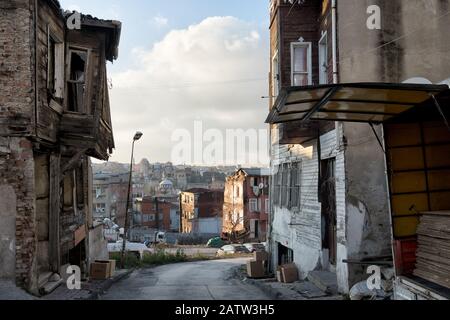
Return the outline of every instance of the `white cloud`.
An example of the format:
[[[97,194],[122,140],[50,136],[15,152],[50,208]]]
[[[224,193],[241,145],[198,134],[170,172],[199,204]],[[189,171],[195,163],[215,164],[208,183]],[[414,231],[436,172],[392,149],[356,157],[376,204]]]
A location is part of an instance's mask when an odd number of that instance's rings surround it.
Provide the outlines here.
[[[156,15],[158,16],[153,17],[151,21],[152,24],[158,28],[162,28],[167,26],[169,22],[169,20],[165,17],[161,15]]]
[[[127,161],[129,155],[130,141],[135,131],[140,130],[144,132],[144,137],[136,148],[137,158],[148,157],[152,161],[170,161],[171,149],[171,134],[177,127],[192,130],[194,120],[203,120],[205,129],[216,128],[221,130],[237,128],[266,128],[264,121],[268,111],[268,102],[259,98],[267,93],[268,53],[267,39],[263,38],[253,25],[232,17],[210,17],[197,24],[181,30],[174,30],[168,33],[163,40],[157,43],[149,50],[137,48],[132,52],[136,63],[139,67],[112,75],[114,87],[111,93],[112,114],[117,147],[112,160],[117,161]]]

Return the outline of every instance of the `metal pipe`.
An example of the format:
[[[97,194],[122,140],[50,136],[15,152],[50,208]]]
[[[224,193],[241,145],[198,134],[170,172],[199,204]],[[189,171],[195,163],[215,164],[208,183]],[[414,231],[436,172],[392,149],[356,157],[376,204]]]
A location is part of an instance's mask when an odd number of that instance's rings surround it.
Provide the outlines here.
[[[337,16],[336,12],[337,6],[336,0],[332,0],[332,48],[333,68],[333,83],[336,84],[338,83],[338,77],[337,58]]]
[[[34,127],[34,132],[36,139],[38,134],[37,128],[38,124],[38,102],[39,98],[38,81],[38,32],[39,28],[38,23],[39,16],[38,9],[38,0],[35,0],[35,9],[34,7],[35,13],[35,28],[34,33],[35,41],[34,45],[35,51],[35,66],[34,64],[35,72],[35,108],[34,113],[35,111],[34,118],[35,122]]]

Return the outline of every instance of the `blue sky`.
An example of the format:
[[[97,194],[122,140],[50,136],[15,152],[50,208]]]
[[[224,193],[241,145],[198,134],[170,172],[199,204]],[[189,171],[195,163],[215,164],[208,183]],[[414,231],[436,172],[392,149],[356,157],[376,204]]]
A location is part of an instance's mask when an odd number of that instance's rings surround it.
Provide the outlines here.
[[[130,0],[126,1],[108,0],[59,0],[64,9],[75,10],[101,18],[122,21],[122,30],[119,59],[107,70],[113,86],[110,95],[116,149],[110,161],[128,162],[131,147],[130,140],[136,130],[144,131],[144,137],[136,150],[136,159],[147,158],[152,162],[174,161],[174,150],[180,142],[174,140],[175,131],[184,130],[191,135],[188,139],[192,145],[202,143],[202,137],[193,135],[195,123],[201,122],[205,131],[211,129],[225,136],[226,130],[268,130],[264,122],[268,112],[268,101],[260,98],[268,93],[269,52],[268,43],[269,8],[268,0],[171,0]],[[199,163],[193,159],[182,163],[213,165],[222,163],[215,160],[209,163],[205,160]],[[250,159],[236,160],[234,164],[255,164]]]

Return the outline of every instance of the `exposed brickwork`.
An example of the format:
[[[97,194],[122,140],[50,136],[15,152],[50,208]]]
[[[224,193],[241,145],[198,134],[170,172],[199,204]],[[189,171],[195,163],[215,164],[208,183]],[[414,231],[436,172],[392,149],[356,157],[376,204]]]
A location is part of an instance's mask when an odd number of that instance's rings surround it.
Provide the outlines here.
[[[34,72],[33,1],[25,0],[0,0],[0,144],[0,183],[11,186],[15,192],[17,200],[16,223],[16,284],[28,288],[32,286],[32,279],[33,269],[36,253],[36,231],[34,192],[34,165],[32,143],[25,137],[33,134],[35,93],[34,89]],[[11,138],[1,137],[7,135]]]
[[[4,184],[13,187],[17,198],[16,225],[16,283],[27,288],[31,285],[31,275],[36,253],[36,225],[35,214],[34,191],[34,164],[33,153],[30,142],[25,138],[6,138],[0,137],[0,168],[0,184]]]
[[[0,0],[0,90],[2,94],[0,96],[0,135],[5,135],[9,133],[13,135],[28,135],[32,133],[34,121],[34,69],[34,58],[33,15],[33,8],[30,4],[30,0]]]

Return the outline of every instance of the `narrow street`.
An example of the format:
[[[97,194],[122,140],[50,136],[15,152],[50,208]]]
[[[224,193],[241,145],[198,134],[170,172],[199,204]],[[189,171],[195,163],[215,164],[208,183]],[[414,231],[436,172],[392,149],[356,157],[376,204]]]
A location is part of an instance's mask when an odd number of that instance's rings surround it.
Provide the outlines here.
[[[138,270],[133,273],[127,278],[112,286],[108,292],[100,298],[103,300],[270,300],[259,288],[249,285],[245,285],[237,279],[233,279],[233,269],[246,263],[246,259],[231,259],[229,260],[221,260],[186,263],[167,265],[151,269],[144,269]]]

